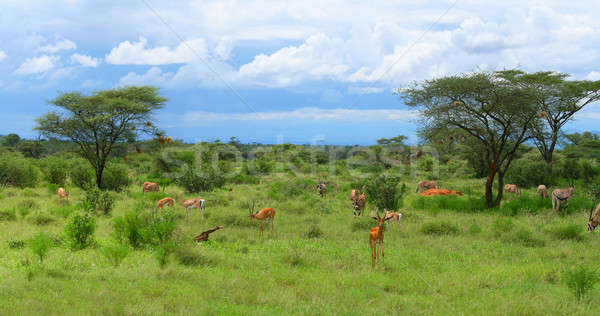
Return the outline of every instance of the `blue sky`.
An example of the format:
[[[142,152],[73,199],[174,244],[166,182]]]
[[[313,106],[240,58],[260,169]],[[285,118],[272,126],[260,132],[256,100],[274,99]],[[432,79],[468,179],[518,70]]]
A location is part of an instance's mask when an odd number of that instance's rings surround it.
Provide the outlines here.
[[[3,0],[0,6],[0,134],[15,132],[27,137],[34,136],[34,118],[52,109],[46,102],[64,91],[92,91],[126,85],[155,84],[170,101],[157,119],[170,136],[188,141],[223,140],[235,135],[245,142],[278,143],[372,144],[379,138],[405,134],[415,143],[416,114],[405,107],[393,91],[414,81],[478,69],[489,70],[518,67],[526,71],[555,70],[572,74],[574,79],[600,80],[600,4],[595,1],[503,1],[498,3],[475,1],[284,1],[168,1],[144,0],[111,2],[74,0],[42,1]],[[568,127],[568,131],[599,130],[600,105],[594,104],[583,111]]]

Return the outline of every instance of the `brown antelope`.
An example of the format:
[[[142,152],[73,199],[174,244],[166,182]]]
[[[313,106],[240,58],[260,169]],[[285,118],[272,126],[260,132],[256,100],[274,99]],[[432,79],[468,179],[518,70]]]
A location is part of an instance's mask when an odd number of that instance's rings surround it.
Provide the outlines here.
[[[520,196],[520,192],[516,184],[507,184],[504,186],[504,190],[505,192],[514,194],[518,196]]]
[[[537,194],[543,199],[548,198],[548,193],[547,188],[546,186],[542,184],[543,185],[539,185],[537,189]]]
[[[385,221],[392,219],[396,221],[399,227],[401,226],[402,213],[398,212],[392,212],[388,210],[385,210],[385,216],[384,214]]]
[[[249,212],[249,216],[251,220],[256,219],[260,221],[260,234],[258,235],[262,236],[263,229],[263,225],[266,220],[269,220],[271,224],[271,231],[273,231],[273,227],[274,223],[273,224],[275,213],[275,209],[271,208],[264,208],[258,212],[254,213],[254,204],[253,202],[251,210],[249,207],[250,214]]]
[[[595,210],[595,212],[593,212],[593,208],[591,209],[587,226],[589,232],[593,232],[596,227],[600,224],[600,204],[598,204]]]
[[[198,235],[194,237],[195,242],[208,241],[209,235],[215,231],[223,228],[223,226],[217,226],[205,231]]]
[[[379,222],[379,226],[371,228],[369,235],[369,241],[371,249],[372,268],[375,268],[375,264],[379,257],[379,253],[377,250],[377,245],[379,245],[382,259],[383,269],[385,272],[384,248],[383,244],[384,234],[384,222],[392,218],[391,217],[386,219],[386,217],[380,217],[378,210],[377,213],[377,217],[371,217]]]
[[[565,206],[568,207],[569,201],[572,196],[573,196],[574,192],[574,187],[571,187],[567,189],[556,189],[552,191],[552,205],[553,211],[559,212],[561,206],[561,202],[565,202]]]
[[[324,183],[320,182],[317,186],[317,190],[318,194],[322,197],[325,195],[326,191],[326,185]]]
[[[164,206],[174,207],[175,200],[169,196],[158,201],[157,204],[156,208],[162,210]]]
[[[62,204],[64,199],[68,200],[69,194],[64,188],[60,187],[57,192],[58,194],[59,200]]]
[[[417,186],[417,188],[416,192],[422,193],[423,192],[429,189],[437,189],[438,187],[437,182],[435,181],[420,181]]]
[[[363,209],[364,209],[366,202],[366,196],[365,194],[361,194],[357,192],[358,193],[353,200],[353,212],[354,216],[360,216]]]
[[[180,204],[185,207],[187,214],[187,219],[189,222],[190,210],[194,208],[198,209],[202,216],[203,218],[204,214],[204,210],[205,200],[201,198],[197,198],[185,200],[182,200],[180,196],[178,195],[177,199]]]
[[[154,182],[144,182],[143,185],[143,193],[148,192],[157,192],[160,190],[158,184]]]
[[[360,193],[357,189],[353,189],[351,192],[350,200],[353,201],[358,198],[358,197]]]

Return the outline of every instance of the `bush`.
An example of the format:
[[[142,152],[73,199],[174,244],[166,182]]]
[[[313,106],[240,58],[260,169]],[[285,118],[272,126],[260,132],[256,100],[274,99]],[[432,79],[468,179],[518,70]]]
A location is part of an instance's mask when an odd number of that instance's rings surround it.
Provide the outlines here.
[[[35,225],[41,226],[43,225],[47,225],[55,221],[55,218],[48,214],[40,212],[35,212],[27,217],[27,221],[32,224]]]
[[[384,209],[393,210],[399,209],[402,205],[403,201],[402,202],[403,197],[407,190],[405,184],[399,187],[400,178],[393,175],[381,174],[372,177],[366,181],[365,187],[368,198],[377,208],[383,211]]]
[[[38,181],[38,172],[29,159],[25,159],[21,155],[4,153],[0,155],[0,187],[5,186],[13,186],[22,188],[27,187],[34,187]]]
[[[197,193],[203,191],[211,191],[216,188],[221,187],[225,182],[224,176],[216,173],[210,165],[205,165],[198,171],[194,166],[186,164],[182,168],[181,175],[176,180],[177,183],[183,187],[189,193]]]
[[[65,161],[61,159],[55,158],[46,158],[46,168],[44,177],[49,183],[64,186],[66,182],[67,174],[67,166]]]
[[[573,224],[567,224],[560,226],[556,227],[550,230],[551,234],[558,240],[566,240],[581,241],[584,239],[582,227],[581,225]]]
[[[122,217],[118,217],[114,218],[113,222],[114,232],[116,239],[122,243],[127,241],[132,247],[137,248],[141,247],[144,243],[145,239],[144,230],[146,226],[145,221],[134,212],[126,212]]]
[[[505,183],[513,183],[522,188],[529,187],[536,187],[541,184],[544,184],[548,186],[554,184],[556,181],[557,176],[553,174],[552,166],[543,161],[536,161],[526,157],[518,160],[513,163],[506,176]]]
[[[305,233],[306,238],[319,238],[323,235],[323,231],[321,229],[317,224],[313,224],[309,230]]]
[[[130,185],[131,181],[128,174],[128,169],[126,165],[118,163],[110,163],[104,171],[102,179],[102,188],[106,190],[111,190],[120,192],[125,188]]]
[[[592,290],[599,279],[597,273],[593,271],[582,265],[565,273],[565,282],[569,289],[573,291],[575,296],[580,300],[590,291]]]
[[[95,187],[90,187],[86,192],[86,197],[82,205],[83,209],[89,212],[95,213],[93,212],[99,211],[106,215],[110,213],[114,206],[114,199],[108,191],[102,191]]]
[[[72,183],[76,186],[80,188],[85,190],[92,187],[94,183],[94,175],[93,170],[88,162],[82,159],[78,159],[73,162],[70,167],[69,175]]]
[[[71,249],[81,249],[85,248],[90,245],[93,241],[93,234],[96,228],[96,223],[94,218],[89,213],[85,212],[73,213],[69,218],[67,224],[65,227],[65,236],[69,241]]]
[[[37,235],[31,238],[27,243],[28,247],[31,249],[34,254],[38,256],[42,263],[45,256],[46,256],[49,250],[53,245],[52,239],[45,233],[42,232]]]
[[[421,231],[422,233],[430,235],[457,235],[460,231],[459,227],[456,224],[444,221],[438,222],[431,222],[423,224]]]
[[[208,265],[212,264],[212,260],[202,255],[198,247],[180,247],[174,251],[175,259],[181,264],[187,266],[191,266]]]
[[[134,212],[127,212],[124,216],[115,218],[113,222],[115,238],[122,243],[127,243],[136,249],[146,245],[157,245],[166,242],[170,240],[176,228],[176,216],[174,212],[166,211],[152,218],[148,216],[141,216]]]
[[[166,211],[161,214],[153,218],[148,228],[150,233],[151,238],[155,241],[159,243],[164,243],[170,239],[176,227],[175,218],[175,214],[170,211]]]
[[[111,243],[106,245],[101,248],[101,252],[108,261],[115,267],[119,266],[123,259],[128,256],[130,251],[129,247],[124,245]]]
[[[161,268],[161,269],[165,267],[168,263],[169,256],[175,251],[176,247],[175,243],[171,242],[165,242],[167,243],[162,243],[156,246],[155,249],[155,257]]]
[[[9,240],[8,241],[8,247],[11,249],[20,249],[24,248],[25,244],[25,241],[18,239],[11,239]]]

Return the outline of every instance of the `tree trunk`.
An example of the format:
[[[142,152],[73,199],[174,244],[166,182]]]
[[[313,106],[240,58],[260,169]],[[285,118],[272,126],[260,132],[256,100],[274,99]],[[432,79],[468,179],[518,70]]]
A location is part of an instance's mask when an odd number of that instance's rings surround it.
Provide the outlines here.
[[[500,171],[498,173],[499,180],[498,178],[498,184],[497,191],[498,189],[496,200],[494,204],[494,206],[499,207],[501,203],[502,195],[503,197],[504,185],[503,181],[504,173]]]
[[[96,183],[98,188],[101,189],[102,189],[102,179],[104,168],[105,168],[104,163],[101,163],[96,171]]]
[[[495,162],[490,167],[490,168],[486,182],[485,192],[486,202],[486,208],[490,208],[494,207],[493,202],[493,182],[497,171]]]

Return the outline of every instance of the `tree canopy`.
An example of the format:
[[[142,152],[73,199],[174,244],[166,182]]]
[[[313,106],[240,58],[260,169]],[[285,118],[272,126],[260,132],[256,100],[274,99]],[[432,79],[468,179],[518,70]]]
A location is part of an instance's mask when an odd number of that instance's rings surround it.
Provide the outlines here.
[[[487,207],[499,206],[503,190],[503,178],[511,163],[519,146],[533,136],[532,132],[540,123],[539,113],[534,91],[528,87],[513,84],[510,80],[505,79],[505,71],[500,72],[478,72],[423,81],[414,86],[400,91],[404,100],[407,105],[419,108],[423,130],[437,131],[449,128],[462,130],[472,140],[483,158],[488,170],[485,195]],[[492,186],[497,175],[498,179],[497,193],[494,199]]]
[[[153,120],[153,114],[164,106],[166,99],[160,96],[158,88],[147,86],[134,86],[94,92],[88,96],[79,92],[63,93],[49,103],[57,107],[59,111],[51,112],[37,119],[37,130],[45,136],[60,139],[69,139],[78,145],[82,156],[89,161],[96,173],[96,182],[98,187],[102,187],[102,175],[112,151],[117,143],[134,142],[139,136],[151,134],[161,135]]]

